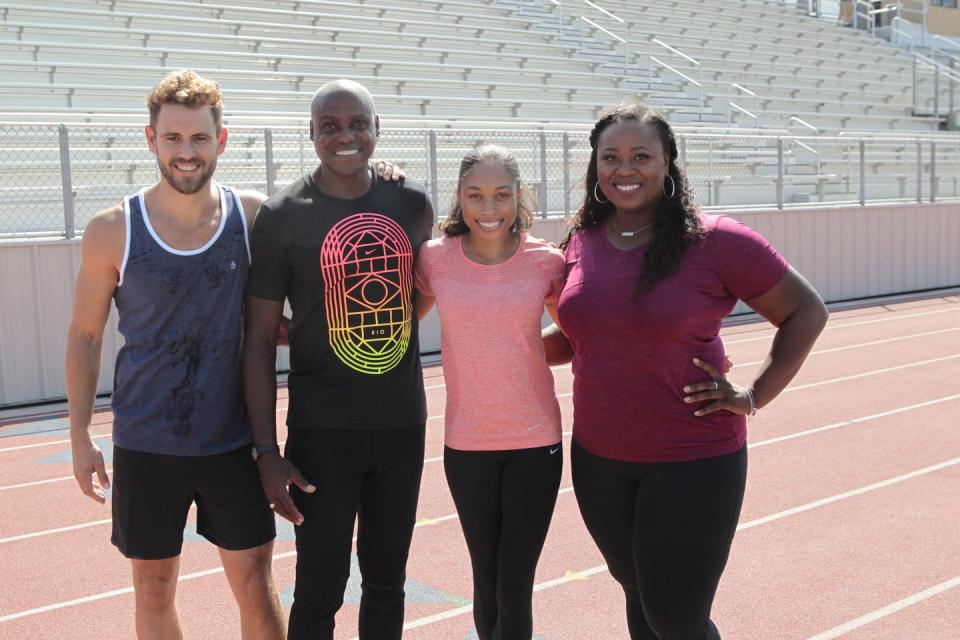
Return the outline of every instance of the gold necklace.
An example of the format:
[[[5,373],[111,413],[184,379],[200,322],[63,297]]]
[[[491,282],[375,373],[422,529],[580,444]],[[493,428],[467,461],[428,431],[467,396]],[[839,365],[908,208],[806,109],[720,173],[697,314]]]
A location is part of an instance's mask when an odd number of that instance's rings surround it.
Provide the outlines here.
[[[622,230],[617,226],[616,218],[615,216],[611,219],[616,232],[623,238],[631,238],[640,233],[654,226],[655,221],[647,224],[635,230],[630,231],[626,231]]]

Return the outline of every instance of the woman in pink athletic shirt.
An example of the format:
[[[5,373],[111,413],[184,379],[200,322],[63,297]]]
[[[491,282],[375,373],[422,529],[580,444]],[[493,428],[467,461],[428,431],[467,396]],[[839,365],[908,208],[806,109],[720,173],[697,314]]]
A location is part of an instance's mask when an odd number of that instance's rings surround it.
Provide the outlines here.
[[[746,472],[746,416],[771,402],[796,374],[826,322],[827,312],[817,292],[757,233],[730,218],[698,212],[678,158],[675,135],[663,116],[636,102],[605,112],[590,134],[591,152],[586,178],[586,195],[565,245],[566,283],[559,300],[559,325],[543,332],[551,365],[573,358],[574,420],[571,454],[573,482],[581,513],[612,574],[624,589],[630,637],[634,640],[719,640],[720,634],[710,618],[711,606],[736,528],[742,502]],[[778,328],[770,352],[749,387],[729,383],[722,372],[725,355],[719,332],[722,320],[741,299]]]
[[[535,571],[555,505],[562,468],[560,412],[541,337],[541,320],[545,305],[554,317],[565,269],[564,254],[525,233],[532,223],[532,202],[513,155],[501,147],[483,146],[467,154],[461,163],[456,199],[440,227],[445,236],[423,244],[416,266],[417,310],[422,318],[436,301],[441,321],[441,344],[446,390],[444,469],[470,553],[474,582],[474,620],[480,640],[530,640],[532,633],[532,593]]]

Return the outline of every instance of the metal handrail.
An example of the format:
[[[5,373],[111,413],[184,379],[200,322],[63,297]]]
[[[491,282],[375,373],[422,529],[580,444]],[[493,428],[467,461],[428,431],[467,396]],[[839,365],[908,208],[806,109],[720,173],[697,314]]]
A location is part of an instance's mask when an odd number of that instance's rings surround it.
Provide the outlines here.
[[[909,40],[909,51],[913,53],[914,47],[914,35],[911,27],[910,29],[904,29],[900,27],[901,23],[914,24],[898,15],[892,19],[891,24],[892,35],[891,38],[891,42],[896,45],[900,44],[899,40],[901,35],[905,35]]]
[[[558,8],[559,25],[561,29],[563,26],[563,9],[562,0],[549,0],[549,2]]]
[[[728,90],[728,124],[733,124],[733,108],[749,117],[753,118],[755,127],[759,129],[759,95],[737,83],[732,83]],[[732,94],[733,90],[737,90],[750,96],[754,97],[754,114],[734,102]]]
[[[614,39],[621,43],[627,42],[624,39],[598,24],[589,18],[581,15],[580,18],[589,24],[593,27],[603,32]]]
[[[875,35],[876,27],[876,16],[891,13],[896,13],[899,15],[900,9],[900,5],[891,5],[875,9],[870,1],[864,0],[856,0],[854,9],[853,26],[856,29],[860,29],[858,18],[864,17],[868,22],[867,29],[871,35]],[[865,13],[860,11],[861,7],[866,7]]]
[[[919,24],[923,27],[921,40],[922,44],[926,44],[926,40],[928,32],[928,20],[929,0],[922,0],[922,8],[918,9],[904,5],[901,0],[898,0],[896,5],[898,10],[898,17],[902,17],[906,14],[910,14],[919,15],[920,21],[914,24]]]
[[[796,116],[791,116],[788,120],[788,122],[795,122],[813,131],[815,135],[816,145],[816,149],[813,149],[803,143],[797,139],[792,139],[793,142],[802,147],[815,154],[817,161],[817,176],[821,173],[820,133],[819,129],[811,124]]]
[[[931,39],[933,41],[942,40],[953,44],[955,49],[960,50],[960,40],[952,37],[941,34],[934,34]],[[934,45],[930,46],[935,49],[938,48]]]
[[[934,105],[933,116],[940,118],[940,80],[941,74],[948,79],[950,84],[948,94],[949,102],[948,113],[953,112],[956,104],[955,96],[957,87],[960,82],[960,72],[952,68],[953,59],[951,59],[951,66],[947,66],[934,58],[928,57],[913,51],[912,96],[912,107],[915,114],[918,110],[919,72],[920,65],[933,70],[934,75],[934,85],[933,89]]]
[[[820,3],[813,0],[803,0],[797,2],[797,9],[803,9],[805,15],[819,18],[822,14]]]
[[[624,46],[624,76],[628,75],[629,67],[629,24],[624,20],[590,0],[584,0],[584,4],[623,25],[624,32],[622,38],[583,14],[580,15],[580,45],[582,50],[584,39],[583,22],[585,22],[593,27],[609,36]]]
[[[703,121],[704,95],[703,66],[699,61],[666,43],[656,38],[650,38],[648,41],[648,89],[652,88],[653,69],[652,65],[654,62],[672,72],[698,88],[699,101],[698,120]],[[692,63],[697,67],[699,74],[699,80],[696,80],[653,55],[652,50],[653,43],[660,46]]]
[[[671,52],[682,57],[698,67],[702,66],[700,62],[679,50],[673,47],[657,38],[653,38],[652,42],[657,44],[661,46]]]
[[[584,0],[585,4],[586,4],[615,20],[622,24],[626,24],[625,21],[611,12],[599,6],[590,0]]]

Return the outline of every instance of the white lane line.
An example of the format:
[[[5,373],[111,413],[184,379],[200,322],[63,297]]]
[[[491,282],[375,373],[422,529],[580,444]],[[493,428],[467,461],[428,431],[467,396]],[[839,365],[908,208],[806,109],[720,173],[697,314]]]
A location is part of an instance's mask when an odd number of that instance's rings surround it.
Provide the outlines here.
[[[960,457],[952,460],[930,466],[880,482],[779,512],[738,525],[737,532],[779,520],[784,518],[896,484],[955,465],[960,464]],[[534,590],[541,591],[584,579],[607,570],[606,565],[601,565],[577,572],[567,572],[563,577],[535,585]],[[472,612],[472,605],[467,605],[414,620],[404,625],[404,630],[420,627],[467,614]],[[808,640],[824,640],[837,637],[836,635],[823,635]],[[953,584],[946,587],[939,585],[939,592],[957,585]],[[960,577],[954,580],[960,581]]]
[[[819,355],[872,346],[941,334],[956,331],[960,331],[960,327],[951,327],[949,328],[883,339],[851,345],[813,351],[809,355]],[[901,318],[885,318],[839,325],[827,325],[826,329],[844,328],[889,321]],[[739,340],[723,340],[724,346],[773,339],[773,333]],[[901,316],[905,318],[909,318],[940,313],[960,311],[960,308],[951,308],[937,311]],[[763,360],[736,364],[733,369],[763,364]],[[428,390],[446,388],[446,384],[436,384],[424,388]],[[570,364],[551,367],[552,372],[570,368]]]
[[[73,474],[68,476],[65,476],[17,484],[8,485],[4,486],[0,486],[0,491],[4,491],[11,490],[56,483],[74,479]],[[108,473],[113,469],[107,468]]]
[[[4,448],[0,448],[0,453],[23,450],[33,448],[64,444],[68,444],[72,441],[69,439],[62,439],[60,440],[43,442]],[[93,440],[104,438],[108,439],[112,438],[112,434],[108,433],[106,434],[92,434]],[[279,414],[287,411],[287,408],[281,408],[275,412]],[[15,436],[18,437],[29,437],[31,434],[23,434],[23,436]]]
[[[848,350],[851,349],[890,343],[918,338],[927,337],[952,332],[960,331],[960,327],[950,327],[950,328],[935,330],[883,339],[880,339],[857,344],[824,349],[811,352],[811,355],[818,355]]]
[[[854,349],[890,343],[951,332],[960,331],[960,327],[953,327],[951,328],[907,335],[844,346],[811,351],[808,356],[820,355],[844,351]],[[755,366],[765,362],[762,360],[738,364],[734,363],[734,369],[742,367]]]
[[[960,394],[943,397],[862,417],[842,421],[758,442],[749,445],[750,449],[779,443],[843,427],[886,417],[951,401],[960,399]]]
[[[737,531],[745,530],[752,528],[820,507],[887,487],[960,464],[960,457],[933,465],[932,465],[882,481],[832,496],[811,502],[741,524],[737,527]]]
[[[864,626],[949,590],[960,586],[960,576],[957,576],[869,613],[811,637],[806,640],[832,640]]]
[[[838,323],[834,324],[829,322],[824,329],[824,331],[869,325],[887,322],[933,315],[960,311],[960,304],[959,306],[939,310],[912,314],[896,315],[875,319],[859,321],[847,323]],[[724,345],[739,344],[772,339],[773,333],[769,334],[736,340],[724,341]]]
[[[960,353],[948,356],[920,361],[859,373],[802,385],[789,386],[784,392],[789,392],[812,388],[814,387],[868,377],[881,374],[945,361],[960,358]]]
[[[25,445],[21,445],[4,448],[0,448],[0,453],[23,450],[28,449],[70,443],[70,439],[61,439],[63,440],[49,441]],[[95,440],[100,439],[107,439],[112,438],[112,434],[96,434],[91,437]]]
[[[123,595],[133,593],[133,587],[128,587],[91,595],[64,602],[48,605],[0,616],[0,623],[8,622],[22,618],[70,607],[85,604]],[[187,581],[223,572],[222,566],[214,569],[200,571],[180,576],[177,581]]]
[[[956,394],[883,412],[817,427],[803,431],[749,444],[747,449],[752,449],[770,445],[848,426],[882,418],[955,400],[960,399],[960,394]],[[30,534],[22,534],[28,537],[37,537],[60,532],[60,529],[38,531]],[[442,462],[442,456],[426,459],[424,464]],[[12,541],[12,539],[0,539],[0,544]],[[81,524],[73,527],[80,528],[87,526],[94,526]],[[572,433],[568,431],[563,433],[564,438]]]
[[[587,580],[590,576],[607,571],[606,564],[579,571],[568,571],[561,577],[534,585],[533,592],[539,592],[576,581]],[[425,626],[471,613],[474,605],[470,604],[428,616],[422,617],[404,624],[403,631]],[[359,640],[359,636],[352,639]]]
[[[960,457],[945,462],[930,466],[880,482],[779,512],[741,524],[737,527],[738,531],[759,526],[797,514],[873,491],[960,464]],[[103,593],[17,612],[0,617],[0,623],[95,601],[130,592],[129,588]],[[457,519],[457,514],[449,514],[440,518],[423,520],[417,523],[416,527],[428,526],[437,522]],[[223,572],[221,567],[193,574],[189,574],[179,577],[178,581]],[[577,573],[582,576],[604,571],[606,567],[598,566]],[[274,555],[272,559],[277,560],[295,556],[295,550]],[[571,578],[564,581],[554,581],[553,586],[566,583],[576,578]],[[564,487],[559,494],[572,492],[572,487]],[[415,624],[419,621],[415,620],[408,624]],[[551,587],[543,586],[540,590]]]
[[[821,350],[811,351],[810,356],[819,355],[872,346],[956,331],[960,331],[960,326],[945,329],[907,335]],[[952,356],[912,363],[824,381],[812,384],[789,387],[786,391],[796,390],[888,372],[914,366],[920,366],[954,358],[960,357],[960,353]],[[4,448],[0,448],[0,453],[53,445],[71,443],[68,439]],[[733,369],[762,365],[763,360],[736,364]],[[425,387],[426,390],[445,388],[446,384],[440,384]],[[431,421],[443,419],[443,415],[429,416],[427,420]],[[570,368],[570,364],[551,367],[552,370]],[[110,438],[111,434],[97,434],[94,438]],[[558,398],[570,397],[571,393],[557,394]],[[285,412],[286,408],[276,410],[278,414]],[[737,343],[725,341],[725,345]],[[943,311],[954,311],[954,309]]]
[[[22,618],[80,605],[134,592],[131,586],[71,600],[33,608],[9,614],[0,616],[0,624]],[[210,569],[182,575],[178,577],[178,582],[183,582],[202,577],[223,573],[223,566]],[[451,520],[458,519],[458,514],[454,513],[432,519],[426,519],[416,522],[414,529],[437,524]],[[272,559],[274,561],[295,557],[296,551],[292,550],[285,552],[273,554]],[[572,486],[558,490],[559,496],[573,491]],[[357,539],[355,535],[351,542],[356,543]]]
[[[110,518],[106,519],[94,521],[34,532],[16,535],[4,538],[0,538],[0,544],[2,544],[41,537],[61,533],[99,526],[112,523]]]

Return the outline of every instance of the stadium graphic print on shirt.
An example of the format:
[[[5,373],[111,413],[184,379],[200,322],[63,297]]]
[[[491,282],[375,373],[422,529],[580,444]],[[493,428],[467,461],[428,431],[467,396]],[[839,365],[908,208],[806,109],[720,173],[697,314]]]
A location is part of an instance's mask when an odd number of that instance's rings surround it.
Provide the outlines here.
[[[381,374],[394,368],[406,353],[411,335],[413,270],[413,251],[407,234],[396,222],[385,216],[373,213],[358,213],[345,218],[329,230],[321,247],[321,262],[330,344],[340,361],[360,373]]]

